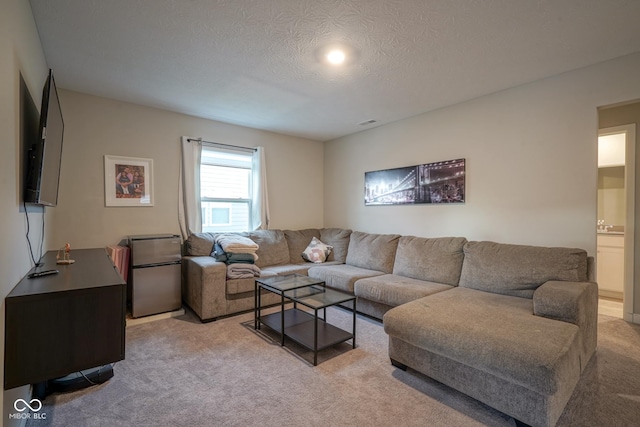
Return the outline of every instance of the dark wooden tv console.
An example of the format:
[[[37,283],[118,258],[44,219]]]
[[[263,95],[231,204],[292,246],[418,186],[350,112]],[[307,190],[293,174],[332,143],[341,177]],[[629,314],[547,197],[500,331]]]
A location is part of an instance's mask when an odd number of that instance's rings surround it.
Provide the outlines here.
[[[43,258],[44,263],[37,271],[56,269],[60,273],[34,278],[24,277],[5,299],[5,339],[4,386],[5,390],[28,384],[37,384],[83,370],[123,360],[125,355],[126,299],[126,284],[118,273],[104,249],[83,249],[71,251],[71,257],[76,262],[69,265],[56,265],[56,251],[48,251]]]

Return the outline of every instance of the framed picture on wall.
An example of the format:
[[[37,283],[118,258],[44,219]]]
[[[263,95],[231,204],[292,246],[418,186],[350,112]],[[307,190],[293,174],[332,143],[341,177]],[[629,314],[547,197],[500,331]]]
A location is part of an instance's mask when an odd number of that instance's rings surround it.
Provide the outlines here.
[[[366,206],[378,205],[431,204],[465,203],[465,179],[466,175],[465,158],[445,161],[370,172],[365,172],[365,193],[364,198]]]
[[[154,206],[153,189],[153,159],[138,158],[104,155],[105,181],[105,206]]]

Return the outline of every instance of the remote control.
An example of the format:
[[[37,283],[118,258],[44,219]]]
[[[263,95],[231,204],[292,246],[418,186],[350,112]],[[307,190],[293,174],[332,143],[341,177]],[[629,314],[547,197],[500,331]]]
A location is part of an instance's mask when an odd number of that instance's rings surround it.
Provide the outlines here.
[[[48,275],[60,273],[59,272],[58,270],[45,270],[43,271],[30,273],[28,276],[28,278],[33,278],[40,277]]]

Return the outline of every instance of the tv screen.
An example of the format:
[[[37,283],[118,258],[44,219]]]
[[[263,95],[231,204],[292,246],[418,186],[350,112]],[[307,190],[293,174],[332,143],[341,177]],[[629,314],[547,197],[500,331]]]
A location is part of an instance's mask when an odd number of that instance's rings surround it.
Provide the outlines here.
[[[27,180],[25,188],[25,202],[47,206],[57,206],[58,191],[64,128],[64,124],[53,74],[51,69],[44,86],[40,116],[38,139],[33,144],[28,154]]]

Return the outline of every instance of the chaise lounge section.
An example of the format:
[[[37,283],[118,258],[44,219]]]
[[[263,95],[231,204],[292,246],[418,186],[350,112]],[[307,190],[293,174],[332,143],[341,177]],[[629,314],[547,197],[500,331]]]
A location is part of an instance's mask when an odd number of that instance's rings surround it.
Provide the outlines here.
[[[467,242],[464,247],[464,260],[458,286],[399,306],[388,311],[383,318],[385,332],[389,335],[389,354],[393,364],[403,369],[409,367],[462,392],[527,424],[534,426],[551,426],[555,425],[596,348],[597,336],[597,284],[589,281],[589,260],[585,251],[568,248],[548,248],[501,244],[490,242]]]

